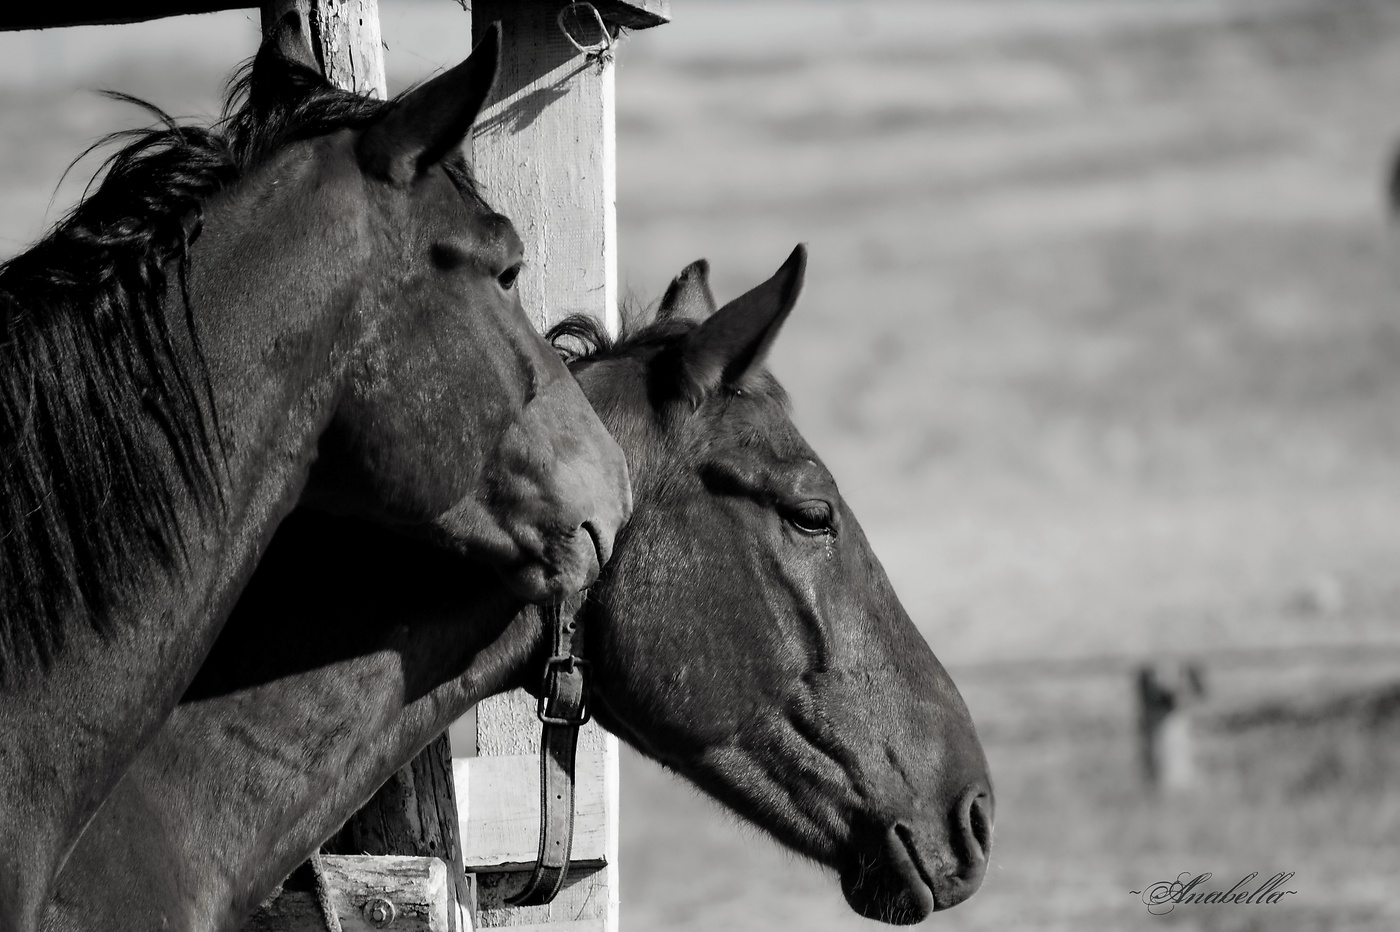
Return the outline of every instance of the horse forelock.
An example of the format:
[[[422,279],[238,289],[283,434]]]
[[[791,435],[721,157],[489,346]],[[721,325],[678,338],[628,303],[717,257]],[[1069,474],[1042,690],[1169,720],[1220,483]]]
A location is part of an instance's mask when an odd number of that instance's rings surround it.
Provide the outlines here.
[[[685,338],[699,326],[699,322],[686,318],[653,318],[655,314],[624,304],[621,315],[622,324],[616,336],[609,334],[601,321],[589,315],[581,314],[571,315],[552,326],[546,333],[546,338],[567,364],[592,363],[631,357],[660,356],[678,348]],[[759,399],[771,402],[785,417],[791,409],[789,396],[775,377],[764,368],[745,381],[742,387],[743,392]]]
[[[110,631],[109,607],[151,556],[166,570],[180,567],[186,556],[180,501],[188,500],[202,516],[222,505],[220,428],[186,285],[192,244],[198,235],[204,204],[294,141],[369,123],[390,104],[326,87],[292,101],[250,103],[248,72],[231,83],[223,117],[212,126],[182,125],[155,106],[123,95],[112,96],[141,106],[157,120],[154,127],[115,133],[96,145],[122,144],[100,167],[81,201],[32,248],[0,264],[0,686],[48,666],[65,646],[67,625],[80,616],[99,633]],[[464,197],[481,201],[470,172],[458,155],[443,166]],[[183,306],[181,315],[165,313],[172,290]]]
[[[547,339],[576,373],[587,366],[590,376],[583,380],[586,396],[628,456],[634,488],[645,482],[668,490],[692,486],[696,466],[724,448],[753,447],[768,450],[779,459],[813,454],[790,420],[790,398],[776,378],[764,368],[748,375],[737,392],[733,387],[718,390],[697,407],[679,393],[668,392],[669,402],[659,402],[649,381],[670,382],[680,358],[680,345],[700,324],[684,317],[656,319],[634,307],[623,307],[621,329],[614,337],[597,318],[586,315],[569,316],[549,329]],[[630,361],[641,363],[636,366],[611,364]]]

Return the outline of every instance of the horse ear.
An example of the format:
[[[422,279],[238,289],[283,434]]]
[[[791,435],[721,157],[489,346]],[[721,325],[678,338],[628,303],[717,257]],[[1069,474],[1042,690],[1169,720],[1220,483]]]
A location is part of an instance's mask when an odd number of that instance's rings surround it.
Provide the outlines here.
[[[669,285],[658,308],[656,316],[658,320],[687,319],[703,322],[716,311],[716,303],[708,283],[709,263],[703,258],[688,265]]]
[[[249,102],[257,111],[266,112],[280,106],[295,105],[313,91],[328,86],[306,36],[302,19],[296,11],[290,11],[269,29],[257,54],[249,78]]]
[[[768,280],[716,311],[687,338],[681,350],[681,391],[695,404],[721,386],[741,387],[748,376],[762,363],[773,341],[800,294],[806,265],[806,247],[799,244],[775,274]]]
[[[492,90],[498,68],[501,39],[501,24],[493,22],[467,59],[395,101],[384,115],[364,132],[356,146],[361,167],[368,173],[400,186],[410,184],[462,143]]]

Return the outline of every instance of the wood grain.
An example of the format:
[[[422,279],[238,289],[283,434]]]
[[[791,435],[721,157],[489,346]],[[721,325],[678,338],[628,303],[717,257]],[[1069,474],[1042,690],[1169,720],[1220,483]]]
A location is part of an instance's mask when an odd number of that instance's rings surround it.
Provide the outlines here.
[[[369,856],[328,856],[323,857],[323,870],[328,896],[344,932],[447,932],[454,918],[444,862],[436,858]],[[288,890],[264,905],[244,927],[244,932],[326,932],[327,925],[314,893]],[[376,901],[392,904],[392,922],[376,921],[367,907]]]
[[[538,754],[467,757],[454,762],[459,796],[465,799],[468,816],[462,822],[463,861],[466,869],[481,872],[530,869],[537,855],[540,826],[540,779]],[[605,781],[607,748],[604,743],[592,743],[577,754],[575,821],[571,863],[596,868],[607,863],[607,815]]]
[[[139,0],[135,2],[116,3],[111,0],[71,0],[65,3],[12,2],[0,9],[0,31],[7,31],[81,25],[116,24],[144,21],[172,16],[251,8],[259,5],[245,0]],[[608,22],[634,29],[647,28],[668,22],[670,18],[670,0],[595,0],[594,4]],[[345,13],[356,15],[376,8],[376,0],[354,0],[340,5]],[[376,12],[375,29],[379,26]]]

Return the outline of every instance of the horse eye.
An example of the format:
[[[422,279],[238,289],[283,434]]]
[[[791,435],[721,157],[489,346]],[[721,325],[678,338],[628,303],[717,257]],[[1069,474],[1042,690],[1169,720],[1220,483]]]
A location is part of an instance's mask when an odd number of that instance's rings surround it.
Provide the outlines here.
[[[830,534],[833,532],[831,507],[824,501],[815,500],[802,503],[788,510],[785,516],[789,524],[805,534],[814,535]]]
[[[513,265],[500,274],[497,278],[498,284],[505,290],[510,290],[514,285],[521,270],[521,263]]]

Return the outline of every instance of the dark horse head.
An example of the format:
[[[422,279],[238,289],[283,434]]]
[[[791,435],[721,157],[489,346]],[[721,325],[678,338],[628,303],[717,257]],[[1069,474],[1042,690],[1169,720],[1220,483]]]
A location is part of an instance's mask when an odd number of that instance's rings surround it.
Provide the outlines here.
[[[969,897],[984,876],[994,807],[985,758],[959,693],[898,602],[834,482],[790,422],[782,390],[763,368],[763,357],[796,298],[804,265],[800,248],[773,279],[714,313],[701,262],[689,268],[668,291],[659,321],[614,343],[578,320],[559,329],[593,344],[572,366],[590,400],[629,454],[636,493],[634,518],[617,540],[613,559],[584,603],[595,714],[603,724],[801,853],[837,870],[852,908],[887,922],[912,922]],[[233,929],[385,780],[476,701],[514,686],[538,689],[550,638],[542,617],[478,574],[472,588],[460,560],[365,525],[302,511],[283,525],[193,687],[93,820],[63,875],[45,928],[135,930],[197,921],[213,930]]]
[[[272,32],[231,96],[225,121],[212,129],[174,124],[118,135],[130,143],[112,158],[105,179],[46,239],[0,266],[0,587],[0,686],[48,665],[77,623],[112,632],[152,569],[189,570],[208,550],[234,551],[245,533],[259,545],[297,501],[415,533],[496,567],[528,599],[555,598],[591,583],[629,506],[625,462],[555,355],[532,329],[513,284],[525,257],[512,223],[485,203],[459,148],[493,86],[500,32],[494,29],[463,63],[390,102],[336,90],[319,73],[293,13]]]
[[[293,15],[265,42],[221,125],[209,129],[175,124],[131,134],[99,185],[41,242],[0,269],[0,932],[30,929],[69,847],[127,765],[186,689],[279,523],[299,502],[411,535],[491,567],[524,599],[555,599],[592,583],[631,507],[625,461],[562,364],[524,315],[514,283],[523,258],[512,223],[486,205],[459,150],[495,80],[500,32],[494,29],[465,62],[390,102],[335,90],[316,71]]]
[[[797,850],[839,871],[846,899],[860,914],[889,922],[912,922],[960,902],[978,889],[987,861],[994,807],[986,760],[959,692],[906,614],[834,480],[789,419],[785,394],[762,364],[801,288],[806,253],[799,247],[772,279],[716,311],[702,260],[672,282],[654,325],[610,348],[605,341],[573,366],[576,377],[632,462],[637,508],[610,567],[591,594],[590,652],[597,672],[595,713],[602,724]]]
[[[500,28],[492,29],[464,62],[385,106],[332,89],[315,70],[292,16],[259,54],[249,75],[244,144],[252,148],[276,145],[253,195],[255,210],[235,210],[231,230],[206,229],[207,250],[257,251],[259,272],[273,279],[311,279],[329,304],[331,332],[295,333],[292,340],[316,340],[340,362],[333,409],[320,438],[302,503],[420,533],[503,570],[507,584],[529,600],[558,597],[589,584],[610,554],[611,541],[629,508],[626,464],[563,367],[529,326],[514,284],[523,262],[522,242],[508,219],[492,210],[476,188],[458,149],[495,82]],[[276,114],[312,107],[322,98],[342,101],[360,113],[345,126],[325,135],[302,129],[275,142]],[[284,262],[282,239],[319,238],[316,255]],[[242,289],[250,269],[226,285]],[[324,262],[301,268],[308,257]]]

